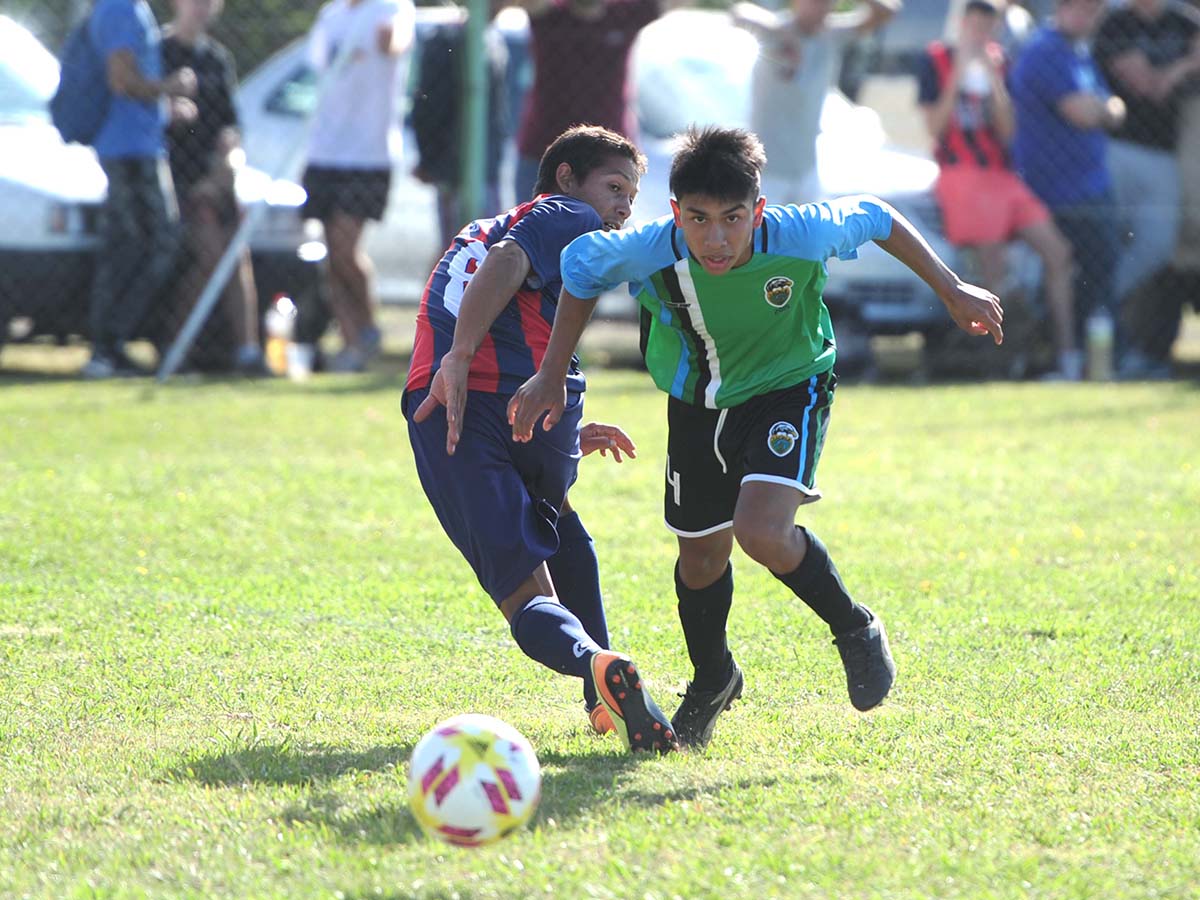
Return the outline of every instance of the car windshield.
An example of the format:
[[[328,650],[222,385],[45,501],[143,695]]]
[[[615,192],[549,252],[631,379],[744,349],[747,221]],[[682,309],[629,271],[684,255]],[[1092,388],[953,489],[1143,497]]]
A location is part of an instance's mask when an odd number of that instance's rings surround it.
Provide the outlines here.
[[[634,65],[639,125],[646,136],[666,139],[694,124],[746,127],[749,123],[749,96],[750,74],[757,52],[757,43],[747,31],[728,25],[728,16],[700,11],[682,10],[666,16],[643,29],[634,50]]]
[[[315,109],[317,100],[318,82],[316,72],[305,63],[301,63],[292,70],[287,79],[280,84],[267,100],[266,105],[268,110],[275,113],[303,118],[308,117]]]
[[[8,122],[33,120],[47,120],[49,115],[47,105],[57,86],[59,78],[58,61],[30,32],[6,16],[0,16],[0,120]]]

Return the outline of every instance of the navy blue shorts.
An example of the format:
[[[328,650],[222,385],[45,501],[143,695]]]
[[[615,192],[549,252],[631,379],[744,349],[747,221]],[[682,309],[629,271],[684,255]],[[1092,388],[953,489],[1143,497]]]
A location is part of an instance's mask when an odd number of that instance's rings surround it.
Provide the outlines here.
[[[423,388],[405,393],[403,407],[420,482],[443,528],[475,572],[480,584],[498,605],[559,549],[556,520],[577,473],[580,452],[579,431],[583,407],[582,393],[571,392],[561,421],[549,433],[536,424],[530,443],[513,442],[506,414],[509,396],[469,391],[461,437],[453,457],[445,452],[447,427],[444,407],[439,409],[418,425],[409,418],[429,392]]]

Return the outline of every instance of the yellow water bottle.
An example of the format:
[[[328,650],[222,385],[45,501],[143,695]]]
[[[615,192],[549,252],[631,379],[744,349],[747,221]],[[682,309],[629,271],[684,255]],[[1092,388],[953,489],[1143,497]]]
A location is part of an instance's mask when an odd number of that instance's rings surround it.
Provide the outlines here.
[[[291,298],[284,294],[280,294],[275,297],[267,311],[265,318],[266,343],[265,356],[267,366],[274,375],[283,376],[287,374],[289,349],[292,341],[297,308]]]

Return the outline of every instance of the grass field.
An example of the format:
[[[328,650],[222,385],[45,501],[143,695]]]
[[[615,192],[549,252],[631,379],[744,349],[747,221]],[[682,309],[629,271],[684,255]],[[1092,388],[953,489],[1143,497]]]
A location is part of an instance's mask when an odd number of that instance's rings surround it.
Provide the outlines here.
[[[0,380],[0,897],[828,898],[1195,898],[1200,892],[1200,398],[1196,385],[843,387],[820,474],[826,498],[802,519],[824,537],[852,590],[886,618],[900,673],[882,708],[865,716],[850,709],[836,652],[813,614],[739,553],[731,643],[747,675],[746,699],[722,718],[707,754],[629,759],[614,739],[590,736],[574,684],[525,658],[439,529],[416,482],[392,378],[287,383],[142,385]],[[588,417],[622,423],[640,443],[640,459],[622,466],[589,457],[573,498],[598,541],[615,644],[633,653],[668,712],[689,672],[673,607],[673,541],[660,523],[663,403],[642,374],[594,373]],[[545,767],[544,800],[533,827],[495,849],[462,852],[424,840],[406,808],[403,785],[411,745],[437,719],[472,709],[505,717],[530,737]]]

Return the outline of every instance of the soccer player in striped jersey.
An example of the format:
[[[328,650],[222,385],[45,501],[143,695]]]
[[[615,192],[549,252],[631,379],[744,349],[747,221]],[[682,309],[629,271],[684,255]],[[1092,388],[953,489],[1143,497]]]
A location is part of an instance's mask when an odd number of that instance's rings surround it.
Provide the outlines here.
[[[581,456],[593,452],[634,455],[636,447],[619,427],[594,423],[582,425],[584,378],[573,356],[562,371],[569,399],[554,428],[543,430],[532,442],[513,442],[505,410],[512,393],[537,370],[546,349],[561,287],[560,252],[571,240],[594,230],[619,230],[628,218],[646,160],[623,136],[597,126],[577,126],[557,137],[541,158],[535,198],[495,217],[470,223],[456,236],[429,278],[419,309],[413,354],[402,403],[420,482],[443,527],[509,623],[514,640],[528,656],[554,670],[583,679],[585,702],[595,731],[616,730],[628,749],[667,751],[677,746],[670,721],[658,709],[629,657],[610,651],[595,551],[590,536],[566,499]]]
[[[725,629],[734,589],[730,557],[734,540],[828,623],[841,655],[852,705],[865,711],[881,703],[896,673],[881,618],[850,596],[822,541],[794,521],[799,507],[820,497],[814,481],[834,395],[836,342],[822,294],[829,257],[854,258],[858,246],[873,239],[931,285],[961,329],[1002,341],[1002,309],[993,293],[958,280],[908,222],[883,201],[866,195],[798,206],[768,206],[758,190],[766,155],[754,134],[738,129],[689,130],[673,160],[670,178],[672,214],[634,230],[583,235],[567,247],[560,262],[564,286],[550,342],[537,375],[518,390],[508,408],[514,440],[536,440],[534,422],[548,409],[542,428],[554,428],[564,410],[564,380],[574,348],[600,293],[627,282],[643,308],[643,353],[656,384],[669,395],[665,519],[679,541],[675,580],[681,624],[695,675],[672,722],[682,745],[702,747],[709,741],[717,716],[742,694],[743,675],[728,649]]]

